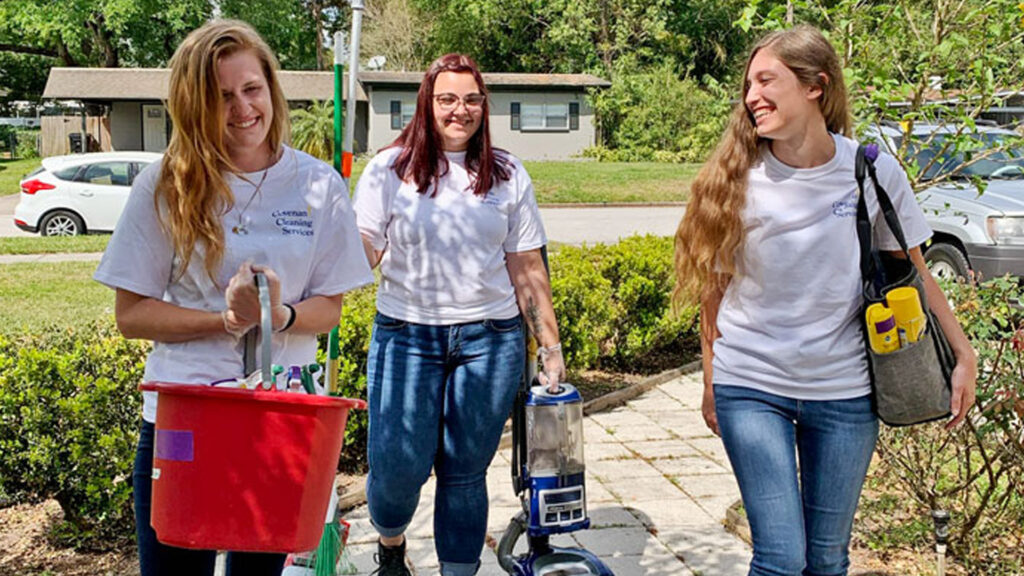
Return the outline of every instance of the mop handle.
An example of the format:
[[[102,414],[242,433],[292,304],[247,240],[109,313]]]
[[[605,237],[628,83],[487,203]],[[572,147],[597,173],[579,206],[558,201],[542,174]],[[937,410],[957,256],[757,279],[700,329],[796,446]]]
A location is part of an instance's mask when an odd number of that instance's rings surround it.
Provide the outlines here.
[[[263,389],[271,389],[274,385],[271,366],[272,313],[269,287],[267,279],[264,273],[258,271],[255,276],[261,310],[260,318],[261,324],[260,330],[261,372],[261,381]]]

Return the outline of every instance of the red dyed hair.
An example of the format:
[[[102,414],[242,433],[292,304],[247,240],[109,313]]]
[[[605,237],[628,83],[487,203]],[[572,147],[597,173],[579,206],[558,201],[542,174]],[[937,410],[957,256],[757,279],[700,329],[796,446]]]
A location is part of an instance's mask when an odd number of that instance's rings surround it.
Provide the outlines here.
[[[484,196],[488,190],[500,181],[507,181],[511,178],[510,164],[502,150],[492,147],[489,130],[489,105],[487,90],[476,63],[469,57],[461,54],[451,53],[440,57],[431,64],[422,81],[418,93],[415,113],[411,121],[391,145],[401,147],[401,151],[392,167],[403,180],[415,182],[419,193],[424,193],[434,184],[434,192],[430,195],[436,194],[437,183],[448,171],[448,162],[443,152],[443,138],[437,129],[433,110],[434,86],[437,76],[443,72],[468,73],[474,77],[480,91],[485,97],[482,107],[481,125],[469,140],[466,152],[466,168],[475,177],[472,185],[473,195]]]

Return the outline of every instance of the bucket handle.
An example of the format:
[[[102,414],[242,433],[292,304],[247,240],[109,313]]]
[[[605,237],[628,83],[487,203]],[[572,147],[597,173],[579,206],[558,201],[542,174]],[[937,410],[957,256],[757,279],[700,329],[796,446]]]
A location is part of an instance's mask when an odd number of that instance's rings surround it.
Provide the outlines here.
[[[261,310],[260,319],[260,350],[261,382],[264,389],[270,390],[274,385],[271,367],[272,355],[271,350],[272,328],[272,315],[270,294],[268,281],[264,273],[258,271],[255,276]]]

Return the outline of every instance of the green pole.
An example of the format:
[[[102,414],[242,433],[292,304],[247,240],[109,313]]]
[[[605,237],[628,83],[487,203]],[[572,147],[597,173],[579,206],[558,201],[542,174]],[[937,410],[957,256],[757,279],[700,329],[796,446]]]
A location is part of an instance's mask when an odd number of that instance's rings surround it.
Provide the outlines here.
[[[334,100],[333,104],[334,126],[333,158],[336,171],[340,174],[342,173],[342,151],[344,116],[342,105],[343,99],[344,51],[344,34],[341,30],[334,33]]]

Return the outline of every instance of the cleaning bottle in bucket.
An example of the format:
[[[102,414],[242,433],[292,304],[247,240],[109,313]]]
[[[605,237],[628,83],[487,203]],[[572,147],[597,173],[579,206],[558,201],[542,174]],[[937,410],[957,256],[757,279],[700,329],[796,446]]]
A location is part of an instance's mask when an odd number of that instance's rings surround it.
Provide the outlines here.
[[[866,311],[866,322],[868,329],[868,336],[871,349],[877,354],[885,354],[893,352],[900,348],[900,342],[896,323],[893,312],[880,303],[870,304]]]
[[[893,289],[886,294],[886,298],[888,306],[894,316],[901,346],[905,346],[910,343],[916,342],[922,338],[925,332],[927,320],[922,308],[921,300],[916,289],[912,287],[906,286]]]

